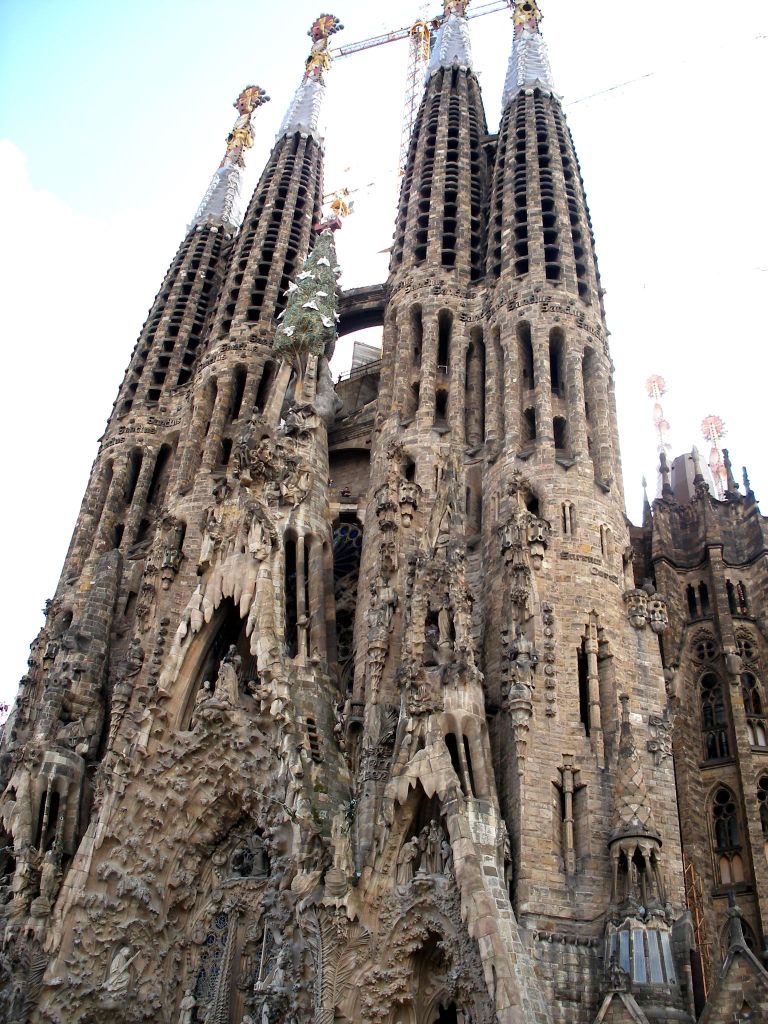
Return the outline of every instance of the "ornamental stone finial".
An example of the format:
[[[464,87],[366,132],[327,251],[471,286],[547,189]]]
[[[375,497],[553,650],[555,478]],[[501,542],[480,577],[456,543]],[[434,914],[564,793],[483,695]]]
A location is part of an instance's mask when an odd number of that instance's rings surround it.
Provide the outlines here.
[[[319,139],[319,117],[325,86],[323,74],[331,65],[332,56],[329,47],[329,38],[344,27],[333,14],[321,14],[313,23],[308,32],[312,40],[311,51],[305,63],[305,70],[302,80],[288,109],[278,134],[278,138],[297,132]]]
[[[235,166],[244,167],[243,152],[253,146],[254,138],[251,116],[258,107],[269,101],[270,97],[257,85],[248,85],[238,96],[233,105],[238,111],[238,117],[231,131],[227,137],[227,149],[220,166]]]
[[[538,31],[540,23],[543,17],[536,1],[537,0],[517,0],[514,6],[513,19],[516,33],[524,29],[531,31]]]
[[[247,85],[232,104],[238,110],[238,117],[226,140],[227,145],[225,154],[210,183],[190,226],[198,228],[209,226],[222,229],[229,234],[234,233],[240,225],[242,217],[240,206],[241,175],[245,165],[244,152],[253,146],[254,138],[251,118],[257,108],[269,101],[269,97],[259,85]]]
[[[329,69],[331,62],[331,55],[328,48],[328,41],[333,34],[343,29],[343,25],[333,14],[321,14],[313,23],[308,32],[312,40],[311,52],[306,61],[305,77],[321,75],[323,71]]]

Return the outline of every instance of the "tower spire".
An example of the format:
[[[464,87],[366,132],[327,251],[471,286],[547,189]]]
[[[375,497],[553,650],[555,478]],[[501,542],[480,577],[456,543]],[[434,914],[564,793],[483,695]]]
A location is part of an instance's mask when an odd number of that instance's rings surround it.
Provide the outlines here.
[[[471,45],[466,13],[469,3],[462,0],[444,0],[444,14],[432,52],[428,68],[429,77],[435,74],[438,69],[457,67],[468,71],[472,66]]]
[[[251,119],[255,110],[270,99],[258,85],[249,85],[242,90],[232,105],[238,110],[238,117],[226,140],[226,152],[212,179],[191,223],[190,228],[206,225],[224,228],[229,234],[238,228],[242,220],[242,212],[239,205],[242,174],[245,165],[243,152],[253,146],[254,136]]]
[[[328,43],[331,36],[344,27],[334,15],[322,14],[313,23],[308,32],[312,40],[312,47],[306,62],[305,73],[283,120],[278,135],[278,139],[296,132],[319,139],[318,129],[319,117],[325,90],[323,72],[329,69],[332,60]]]
[[[509,62],[502,100],[503,110],[519,92],[540,88],[547,96],[555,91],[550,66],[547,46],[540,32],[541,13],[536,0],[517,0],[514,5],[513,17],[514,27],[513,47]]]

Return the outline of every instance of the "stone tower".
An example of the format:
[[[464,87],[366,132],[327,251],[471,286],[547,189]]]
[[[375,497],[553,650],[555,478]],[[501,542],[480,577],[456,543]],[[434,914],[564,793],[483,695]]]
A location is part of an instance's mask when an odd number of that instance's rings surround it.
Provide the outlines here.
[[[668,646],[669,617],[680,635],[694,546],[667,499],[632,537],[624,514],[611,365],[591,228],[577,159],[554,87],[536,0],[518,0],[499,134],[489,135],[473,61],[465,2],[445,2],[402,183],[388,282],[339,295],[334,237],[339,217],[321,218],[323,149],[317,122],[337,19],[325,13],[314,22],[305,71],[244,217],[239,214],[240,174],[263,90],[243,89],[227,149],[145,324],[100,447],[65,566],[3,738],[0,867],[5,878],[0,989],[4,1018],[12,1022],[214,1024],[334,1024],[568,1024],[692,1022],[701,980],[698,919],[688,913],[674,771],[668,741],[681,648]],[[719,884],[766,881],[755,863],[764,801],[753,749],[764,735],[754,628],[752,649],[725,609],[765,583],[760,574],[717,582],[710,580],[725,669],[745,695],[732,737],[744,759],[716,767],[733,795],[751,770],[755,789],[745,810],[751,848],[717,845]],[[730,907],[729,979],[704,1013],[730,1014],[739,971],[749,974],[753,1009],[768,978],[748,946],[740,910]],[[378,322],[383,328],[382,359],[359,366],[334,387],[328,367],[338,335]],[[726,560],[765,558],[754,500],[733,499],[725,514],[737,540]],[[674,757],[689,810],[701,797],[703,784],[683,744]],[[705,877],[698,827],[686,822],[682,839]],[[732,536],[699,494],[710,537]],[[752,891],[744,913],[758,933],[761,899]],[[713,834],[729,840],[729,803]]]

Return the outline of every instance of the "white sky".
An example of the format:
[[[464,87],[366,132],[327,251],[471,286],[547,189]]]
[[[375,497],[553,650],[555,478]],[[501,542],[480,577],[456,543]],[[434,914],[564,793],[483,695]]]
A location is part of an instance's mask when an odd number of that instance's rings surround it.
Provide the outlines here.
[[[3,229],[0,263],[4,372],[0,377],[0,436],[5,440],[4,565],[0,699],[13,697],[46,598],[53,594],[101,433],[145,315],[216,165],[235,114],[230,104],[244,84],[256,81],[273,97],[255,116],[257,143],[247,159],[253,187],[302,71],[309,25],[321,9],[307,0],[280,6],[245,0],[138,1],[119,16],[88,0],[47,7],[8,0],[10,61],[0,82],[0,197]],[[765,400],[768,203],[765,110],[768,81],[768,4],[763,0],[683,0],[659,6],[608,0],[542,0],[553,71],[576,142],[593,218],[616,372],[623,464],[630,517],[639,519],[642,475],[655,482],[655,439],[643,383],[651,372],[664,375],[670,388],[664,404],[675,452],[700,444],[699,423],[710,411],[722,415],[737,476],[746,462],[758,498],[768,485],[765,456],[758,442],[758,411]],[[398,42],[337,61],[329,74],[326,107],[326,186],[357,188],[354,212],[337,238],[344,288],[384,281],[395,213],[401,108],[407,45]],[[471,21],[475,66],[480,75],[490,132],[498,128],[501,88],[511,43],[510,18],[502,12]],[[408,23],[421,13],[418,6],[396,0],[382,6],[345,1],[331,8],[347,26],[336,40],[349,43]],[[649,73],[634,84],[601,92]]]

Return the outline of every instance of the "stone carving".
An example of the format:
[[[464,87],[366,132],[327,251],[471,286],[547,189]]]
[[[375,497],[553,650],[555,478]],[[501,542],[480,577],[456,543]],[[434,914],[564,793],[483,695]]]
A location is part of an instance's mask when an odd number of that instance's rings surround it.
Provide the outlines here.
[[[510,639],[508,633],[502,633],[502,641],[504,645],[505,668],[501,690],[502,710],[508,714],[511,722],[516,754],[518,775],[522,777],[527,743],[527,736],[533,711],[532,695],[534,688],[534,671],[538,661],[538,656],[532,644],[523,631],[521,626],[517,625],[514,639]]]
[[[670,717],[669,710],[663,715],[649,714],[649,729],[652,737],[646,741],[646,749],[653,754],[654,762],[657,767],[664,761],[672,757],[672,738]]]
[[[419,843],[419,837],[414,835],[402,845],[397,858],[397,867],[396,880],[398,885],[405,885],[413,878],[415,871],[414,865],[420,854]]]
[[[131,966],[138,956],[140,951],[133,952],[131,947],[127,945],[120,948],[113,958],[109,970],[108,976],[103,986],[103,990],[113,996],[126,996],[131,986]]]
[[[659,593],[655,593],[649,597],[648,604],[648,620],[651,630],[659,636],[668,627],[669,623],[666,600]]]
[[[187,989],[179,1007],[179,1013],[178,1024],[193,1024],[194,1018],[194,1012],[197,1004],[194,996],[191,990]]]
[[[421,487],[413,481],[401,480],[399,484],[399,494],[398,501],[400,509],[401,519],[404,527],[409,527],[418,508],[418,502],[422,492]]]
[[[556,664],[554,631],[555,621],[553,604],[547,603],[542,603],[542,629],[543,637],[541,645],[543,652],[542,656],[544,681],[545,713],[546,717],[553,717],[556,713]]]
[[[183,556],[182,546],[185,532],[185,527],[183,522],[171,516],[166,516],[162,523],[161,534],[163,545],[162,559],[160,569],[161,584],[164,591],[169,589],[179,569]]]
[[[644,590],[638,589],[632,589],[625,592],[623,596],[624,601],[627,608],[627,615],[632,626],[636,629],[644,629],[648,621],[648,596]]]

